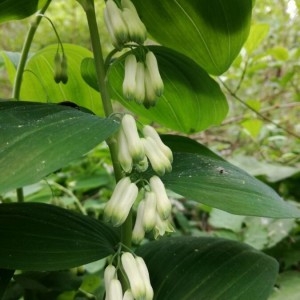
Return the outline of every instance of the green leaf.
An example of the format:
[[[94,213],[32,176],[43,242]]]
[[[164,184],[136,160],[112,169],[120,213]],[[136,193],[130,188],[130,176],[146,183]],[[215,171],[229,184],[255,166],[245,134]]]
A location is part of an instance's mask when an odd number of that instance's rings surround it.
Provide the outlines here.
[[[1,300],[3,296],[10,281],[13,276],[15,271],[13,270],[4,269],[0,269],[0,298]]]
[[[21,0],[5,0],[0,2],[0,23],[6,22],[12,20],[16,20],[25,18],[31,15],[36,12],[39,8],[45,4],[45,0],[25,0],[27,1]]]
[[[187,0],[173,1],[145,0],[143,1],[133,0],[140,16],[151,36],[162,45],[168,47],[172,48],[190,57],[210,74],[219,75],[227,70],[240,51],[248,35],[251,21],[252,4],[252,0],[219,0],[201,1]]]
[[[77,45],[69,44],[63,44],[68,66],[67,70],[68,76],[68,82],[65,84],[61,83],[57,84],[54,80],[54,58],[57,51],[57,45],[51,45],[44,48],[31,56],[26,65],[26,69],[24,73],[23,78],[20,96],[21,100],[27,100],[31,101],[56,103],[68,100],[87,108],[99,115],[103,115],[103,110],[100,95],[87,85],[82,78],[80,72],[80,65],[83,58],[92,56],[92,53],[87,49]],[[3,52],[3,57],[7,56],[5,59],[6,65],[9,69],[9,75],[12,85],[15,75],[15,70],[12,69],[12,64],[8,62],[8,59],[12,61],[15,66],[17,56],[15,53],[9,52]]]
[[[203,300],[212,299],[217,300],[225,299],[236,300],[240,299],[247,300],[266,300],[272,289],[277,276],[278,264],[276,260],[258,251],[247,245],[233,241],[223,239],[211,238],[179,237],[181,238],[165,238],[159,241],[148,243],[138,249],[136,253],[144,257],[146,263],[150,274],[151,282],[155,292],[154,299],[161,300],[165,299],[182,300]]]
[[[152,46],[148,48],[154,52],[157,58],[161,75],[165,85],[163,96],[158,99],[156,106],[148,109],[132,101],[128,101],[124,99],[122,91],[122,84],[124,76],[124,62],[125,58],[128,53],[118,60],[111,66],[109,74],[109,80],[112,98],[121,102],[124,106],[140,116],[174,130],[186,133],[191,133],[200,131],[212,125],[220,124],[227,114],[228,106],[225,96],[221,91],[219,85],[203,70],[189,58],[177,52],[167,48],[158,46]],[[97,87],[95,70],[93,65],[90,60],[84,60],[82,68],[82,74],[86,81],[93,87]]]
[[[98,260],[114,253],[114,247],[118,242],[118,237],[115,231],[105,224],[99,221],[86,216],[81,215],[74,212],[51,205],[38,203],[15,203],[5,204],[0,204],[0,233],[1,237],[0,258],[0,268],[15,269],[34,271],[50,271],[67,269]]]
[[[5,102],[0,102],[0,138],[1,142],[0,151],[0,169],[5,171],[0,178],[0,194],[15,188],[34,183],[56,170],[66,165],[71,161],[82,156],[114,133],[119,128],[119,123],[110,118],[106,119],[101,118],[64,105],[44,104],[40,103],[16,101],[9,101]]]
[[[300,211],[295,207],[282,200],[272,189],[260,181],[248,174],[244,171],[222,159],[202,145],[187,138],[175,135],[170,135],[163,138],[164,142],[171,148],[174,153],[173,171],[163,176],[162,179],[167,188],[188,198],[202,203],[234,214],[243,215],[263,216],[274,218],[300,218]]]

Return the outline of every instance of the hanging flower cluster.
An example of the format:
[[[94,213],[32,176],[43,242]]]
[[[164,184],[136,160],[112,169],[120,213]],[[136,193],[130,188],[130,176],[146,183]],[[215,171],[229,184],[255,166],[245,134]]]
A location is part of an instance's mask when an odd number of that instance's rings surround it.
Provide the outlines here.
[[[148,270],[146,265],[143,259],[128,252],[124,252],[121,256],[121,265],[119,266],[120,270],[125,276],[129,284],[124,294],[123,293],[121,282],[119,281],[116,267],[111,264],[106,267],[104,273],[104,281],[106,293],[106,300],[153,300],[153,290],[150,281]]]
[[[105,9],[104,10],[104,18],[113,46],[119,50],[123,49],[124,45],[129,42],[136,43],[130,45],[131,48],[138,47],[144,50],[137,53],[127,55],[125,61],[125,71],[123,83],[123,95],[128,100],[135,100],[137,103],[142,104],[147,108],[155,105],[157,100],[162,94],[164,89],[164,85],[159,70],[157,60],[153,52],[146,50],[146,48],[142,46],[146,40],[147,32],[146,28],[140,19],[133,3],[129,0],[121,0],[121,5],[120,9],[113,0],[107,0]]]

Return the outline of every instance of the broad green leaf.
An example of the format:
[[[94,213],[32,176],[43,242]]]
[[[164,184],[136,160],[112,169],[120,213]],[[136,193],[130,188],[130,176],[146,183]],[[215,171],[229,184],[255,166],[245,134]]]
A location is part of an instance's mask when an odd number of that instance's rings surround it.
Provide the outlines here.
[[[285,61],[289,58],[289,53],[287,48],[280,46],[276,46],[269,50],[268,49],[268,53],[274,57],[274,58],[278,60]]]
[[[64,105],[46,104],[45,103],[6,101],[8,102],[0,102],[0,169],[5,170],[0,177],[0,194],[15,188],[34,183],[46,176],[50,173],[66,165],[71,161],[82,156],[114,133],[118,128],[119,124],[111,118],[104,119]]]
[[[1,300],[3,296],[10,281],[15,271],[14,270],[4,269],[0,269],[0,298]]]
[[[1,237],[0,258],[0,267],[8,269],[17,269],[33,271],[50,271],[67,269],[98,260],[114,253],[114,248],[118,242],[118,237],[115,231],[111,229],[108,225],[99,221],[62,208],[47,204],[35,203],[15,203],[5,204],[0,204],[0,233]]]
[[[164,136],[164,142],[169,145],[174,153],[173,171],[163,176],[162,179],[167,188],[188,198],[202,203],[234,214],[260,216],[275,218],[300,218],[300,211],[295,207],[282,200],[271,188],[242,170],[219,157],[200,144],[187,138],[174,135]]]
[[[157,58],[161,75],[165,85],[163,96],[158,99],[156,106],[148,109],[132,101],[128,101],[124,99],[122,91],[122,84],[124,76],[124,62],[126,55],[112,65],[109,72],[109,82],[111,89],[111,97],[121,102],[124,106],[140,116],[174,130],[186,133],[191,133],[200,131],[212,125],[220,124],[227,114],[228,106],[225,96],[221,91],[219,85],[203,70],[189,58],[173,50],[158,46],[152,46],[148,48],[154,52]],[[95,73],[92,69],[92,65],[90,60],[85,60],[82,67],[83,77],[91,86],[96,87]]]
[[[249,119],[242,122],[241,125],[251,137],[256,138],[259,134],[263,125],[263,123],[261,120],[257,119]]]
[[[226,299],[235,300],[265,300],[270,293],[277,276],[278,264],[276,260],[258,251],[247,245],[233,241],[215,238],[176,237],[174,238],[165,238],[159,241],[148,243],[138,249],[137,254],[143,256],[147,265],[150,274],[151,282],[155,292],[154,299],[159,300],[169,299],[176,300],[205,300],[209,299],[220,300]]]
[[[87,49],[77,45],[69,44],[64,44],[64,50],[67,57],[68,69],[68,80],[67,84],[59,83],[58,85],[54,80],[54,59],[57,49],[57,45],[51,45],[44,48],[31,56],[26,65],[26,69],[24,73],[23,78],[20,96],[21,100],[27,100],[31,101],[55,103],[68,100],[91,110],[96,114],[103,115],[102,105],[100,95],[86,84],[82,78],[80,72],[80,65],[83,58],[92,56],[92,53]],[[15,66],[17,57],[15,53],[2,53],[5,58],[6,66],[9,67],[9,75],[12,85],[15,75],[15,71],[7,59],[10,59]]]
[[[261,23],[259,24],[255,24],[251,25],[250,32],[247,40],[244,46],[246,50],[248,55],[252,54],[253,51],[255,51],[267,35],[269,32],[270,27],[269,24]]]
[[[6,21],[22,19],[27,17],[31,15],[37,11],[44,5],[46,1],[44,0],[25,0],[27,1],[21,0],[2,0],[0,3],[0,23],[6,22]]]
[[[252,0],[220,0],[200,1],[188,0],[170,1],[148,0],[141,1],[133,0],[141,18],[151,36],[162,45],[168,47],[172,48],[190,57],[209,73],[215,75],[219,75],[227,70],[240,51],[248,35],[251,21],[252,4]]]

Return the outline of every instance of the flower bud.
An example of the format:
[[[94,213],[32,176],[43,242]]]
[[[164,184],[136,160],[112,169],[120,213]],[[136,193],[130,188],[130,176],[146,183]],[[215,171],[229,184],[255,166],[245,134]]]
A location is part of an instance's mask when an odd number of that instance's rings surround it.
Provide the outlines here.
[[[143,103],[143,102],[145,98],[145,90],[144,73],[145,73],[144,68],[144,63],[140,62],[137,63],[136,78],[136,89],[134,95],[135,101],[138,103]]]
[[[108,294],[109,286],[111,281],[115,278],[116,274],[116,269],[113,265],[109,265],[105,268],[104,275],[104,281],[106,293],[106,298],[104,299],[108,300],[109,299]]]
[[[156,208],[159,215],[163,220],[165,220],[169,217],[171,213],[172,205],[170,200],[167,195],[164,184],[158,176],[152,176],[150,179],[150,189],[155,193],[156,197]]]
[[[167,232],[174,232],[175,230],[174,228],[168,219],[166,220],[162,220],[159,215],[156,215],[156,224],[154,230],[154,236],[155,240],[158,236],[162,236]]]
[[[104,10],[104,21],[108,32],[113,46],[118,49],[121,50],[123,47],[123,45],[119,43],[119,42],[115,36],[115,34],[110,21],[108,13],[106,7]]]
[[[145,26],[140,19],[137,13],[135,13],[136,10],[134,11],[128,8],[124,8],[122,12],[122,15],[127,27],[128,32],[129,36],[129,40],[134,42],[138,44],[143,44],[146,39],[147,33],[146,27]]]
[[[144,159],[145,153],[143,145],[139,136],[138,133],[135,120],[130,114],[125,114],[122,119],[122,127],[127,141],[129,152],[130,153],[132,157],[134,162],[138,162]]]
[[[143,259],[143,258],[137,256],[135,259],[140,273],[144,283],[146,291],[145,300],[152,300],[154,294],[153,289],[151,285],[150,280],[148,269]]]
[[[137,172],[144,172],[148,169],[148,165],[149,166],[147,157],[146,156],[142,159],[144,160],[139,161],[136,165],[135,163],[135,168]]]
[[[61,80],[61,60],[62,60],[61,56],[57,51],[54,58],[54,79],[56,83],[59,83]]]
[[[137,11],[133,3],[131,2],[133,1],[127,0],[121,0],[121,5],[123,9],[126,8],[127,8],[134,12],[134,13],[138,15]]]
[[[157,203],[156,196],[154,192],[150,191],[145,193],[145,198],[144,202],[145,202],[144,206],[144,210],[142,222],[143,222],[143,227],[146,232],[151,231],[154,227],[156,223],[156,207]]]
[[[68,66],[67,62],[67,58],[63,53],[61,64],[61,82],[64,84],[66,84],[68,80],[68,75],[67,70]]]
[[[118,203],[114,206],[111,216],[111,220],[112,224],[116,227],[121,225],[122,224],[123,224],[127,217],[133,204],[137,197],[138,193],[138,188],[135,183],[131,183],[127,188],[126,190],[123,190],[123,194],[120,199]]]
[[[163,143],[160,137],[157,132],[152,126],[146,125],[143,127],[143,131],[144,137],[151,137],[155,142],[160,149],[165,155],[169,160],[171,162],[173,162],[173,154],[170,148]]]
[[[144,103],[143,103],[146,108],[150,108],[151,106],[155,106],[155,105],[157,101],[157,96],[154,87],[153,87],[150,75],[148,68],[145,68],[145,79],[144,77],[145,85],[145,96]]]
[[[165,171],[169,172],[172,170],[172,166],[170,162],[166,156],[164,154],[157,146],[155,142],[151,137],[146,137],[148,138],[142,138],[141,140],[143,144],[145,153],[149,160],[151,164],[154,171],[161,176],[165,175]]]
[[[145,232],[143,226],[144,207],[145,203],[143,199],[138,205],[137,214],[134,227],[132,233],[132,239],[133,243],[138,244],[142,241],[145,235]]]
[[[160,75],[156,57],[155,56],[153,53],[154,52],[149,51],[146,55],[146,67],[148,68],[152,84],[153,87],[157,96],[161,96],[163,92],[164,88],[164,85],[162,79]]]
[[[121,300],[123,299],[123,295],[122,288],[120,281],[117,279],[112,279],[109,285],[109,287],[107,291],[107,299],[110,300]]]
[[[104,220],[106,221],[110,221],[113,211],[116,205],[118,205],[119,202],[121,198],[131,183],[131,181],[129,177],[125,177],[120,180],[119,181],[115,187],[115,188],[110,199],[106,204],[105,208],[104,209]]]
[[[114,34],[114,36],[118,42],[118,44],[122,44],[126,42],[128,39],[128,34],[127,27],[124,20],[122,16],[121,10],[117,7],[116,3],[112,0],[107,0],[105,9],[107,12],[107,20],[111,27]]]
[[[122,254],[121,259],[122,265],[125,272],[129,281],[130,285],[131,292],[135,299],[144,299],[146,292],[144,282],[139,271],[138,266],[135,259],[131,253],[127,252],[126,252]]]
[[[125,72],[123,84],[122,89],[123,87],[123,94],[125,98],[129,100],[134,98],[135,97],[136,85],[136,77],[137,67],[137,63],[135,55],[131,54],[130,54],[126,57],[125,62]]]
[[[122,168],[126,173],[130,173],[132,171],[132,167],[133,163],[131,155],[130,155],[127,142],[126,137],[123,131],[122,126],[119,131],[117,136],[118,144],[118,160]]]
[[[134,298],[130,289],[126,290],[126,291],[123,296],[123,300],[134,300]]]

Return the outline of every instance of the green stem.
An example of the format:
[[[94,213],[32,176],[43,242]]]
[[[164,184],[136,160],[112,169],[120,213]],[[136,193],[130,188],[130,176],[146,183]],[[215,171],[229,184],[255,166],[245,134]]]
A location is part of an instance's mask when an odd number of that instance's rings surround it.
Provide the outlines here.
[[[20,96],[20,92],[23,74],[27,59],[28,55],[34,36],[42,17],[41,15],[37,15],[35,19],[32,23],[26,37],[21,54],[20,60],[16,71],[16,76],[14,82],[13,90],[12,94],[12,98],[19,100]],[[17,198],[18,202],[24,202],[24,195],[23,190],[22,188],[18,188],[16,192],[17,192]],[[44,14],[50,4],[51,0],[48,0],[40,11],[39,14]]]
[[[13,98],[17,100],[19,100],[20,96],[20,92],[23,74],[27,58],[35,33],[42,18],[42,14],[44,14],[51,2],[51,0],[48,0],[42,8],[39,13],[31,24],[30,28],[27,34],[23,47],[21,54],[20,60],[17,68],[16,75],[14,83],[13,92]]]
[[[113,113],[113,109],[108,89],[104,58],[103,57],[100,38],[96,17],[94,4],[93,0],[77,0],[83,7],[86,13],[92,46],[93,51],[98,84],[106,117],[108,117]],[[119,181],[123,176],[121,168],[117,158],[117,145],[114,137],[107,140],[111,155],[116,181]],[[127,219],[123,224],[121,230],[121,242],[128,247],[131,247],[132,223],[132,217],[131,212]]]

